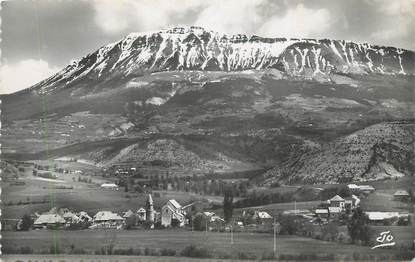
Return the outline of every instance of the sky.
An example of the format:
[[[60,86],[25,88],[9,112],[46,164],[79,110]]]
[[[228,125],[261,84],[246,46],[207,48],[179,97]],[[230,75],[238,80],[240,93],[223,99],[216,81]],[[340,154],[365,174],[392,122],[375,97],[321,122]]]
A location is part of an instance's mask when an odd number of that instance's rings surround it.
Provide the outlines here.
[[[341,39],[409,49],[415,51],[415,0],[238,0],[84,0],[70,1],[54,0],[26,1],[1,1],[1,37],[0,94],[11,93],[29,87],[63,68],[73,60],[76,60],[106,44],[117,41],[132,32],[157,30],[174,25],[195,25],[225,33],[241,33],[272,37],[299,37]]]

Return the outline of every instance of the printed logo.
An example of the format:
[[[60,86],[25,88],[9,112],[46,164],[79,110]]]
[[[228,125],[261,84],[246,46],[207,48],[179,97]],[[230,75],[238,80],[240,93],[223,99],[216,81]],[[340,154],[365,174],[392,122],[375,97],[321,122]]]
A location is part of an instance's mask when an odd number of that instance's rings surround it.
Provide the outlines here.
[[[375,249],[381,247],[390,246],[394,246],[396,243],[392,240],[394,240],[394,238],[390,231],[384,231],[386,232],[381,232],[379,237],[376,238],[376,241],[381,244],[379,244],[372,247],[371,249]]]

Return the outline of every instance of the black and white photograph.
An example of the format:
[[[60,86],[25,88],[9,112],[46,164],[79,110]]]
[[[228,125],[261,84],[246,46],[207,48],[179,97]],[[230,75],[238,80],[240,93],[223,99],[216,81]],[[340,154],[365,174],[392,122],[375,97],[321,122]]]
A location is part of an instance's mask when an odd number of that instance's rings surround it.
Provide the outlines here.
[[[1,1],[0,90],[1,260],[7,262],[90,262],[152,262],[311,261],[415,261],[415,0],[27,0]]]

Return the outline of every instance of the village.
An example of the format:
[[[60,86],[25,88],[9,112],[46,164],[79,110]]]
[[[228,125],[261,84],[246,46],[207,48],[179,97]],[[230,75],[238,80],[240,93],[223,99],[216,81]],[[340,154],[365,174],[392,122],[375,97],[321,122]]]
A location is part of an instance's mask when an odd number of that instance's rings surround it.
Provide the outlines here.
[[[83,252],[108,253],[108,244],[99,245],[85,242],[92,236],[100,236],[106,239],[111,235],[116,235],[119,240],[105,240],[116,243],[113,248],[129,246],[128,238],[140,239],[152,249],[171,249],[180,250],[196,241],[198,246],[203,246],[204,238],[213,238],[220,243],[238,246],[241,241],[248,241],[253,236],[258,244],[264,241],[271,244],[257,250],[252,246],[247,249],[250,254],[272,250],[272,237],[276,243],[288,243],[288,239],[293,238],[297,241],[324,241],[343,248],[367,247],[374,244],[379,233],[391,228],[399,241],[395,250],[413,250],[414,246],[410,233],[413,228],[413,191],[409,185],[414,182],[410,179],[384,181],[373,183],[358,183],[323,185],[307,185],[295,186],[279,184],[262,187],[251,181],[242,172],[223,177],[215,174],[176,176],[164,171],[154,174],[141,166],[115,167],[104,170],[92,171],[85,168],[89,163],[74,162],[54,161],[49,166],[42,162],[27,163],[19,162],[13,164],[19,172],[18,176],[4,177],[3,182],[10,185],[7,190],[26,193],[22,200],[5,199],[3,204],[8,216],[2,218],[2,229],[6,238],[15,237],[15,246],[4,246],[5,252],[26,252],[25,247],[32,237],[49,239],[48,234],[58,234],[62,239],[59,248],[71,252],[71,246],[80,241]],[[163,236],[166,240],[174,236],[179,237],[181,245],[167,243],[160,245],[152,243]],[[48,244],[39,242],[39,247],[29,252],[50,252],[42,250]],[[50,198],[36,198],[31,195],[44,192]],[[76,239],[70,244],[65,240],[66,236]],[[387,202],[390,207],[380,206]],[[316,252],[310,247],[307,252]],[[230,253],[225,249],[220,253]],[[106,248],[105,252],[97,249]],[[145,241],[152,236],[153,240]],[[354,234],[358,231],[364,234]],[[232,251],[235,256],[239,253]]]
[[[359,207],[360,199],[354,194],[347,198],[336,195],[329,199],[320,203],[315,209],[300,209],[286,210],[276,216],[264,210],[243,210],[242,214],[233,217],[227,221],[212,211],[204,210],[195,211],[198,203],[194,202],[183,206],[174,199],[170,199],[162,207],[155,209],[152,196],[148,193],[145,207],[139,207],[136,211],[128,210],[121,214],[119,214],[105,209],[94,214],[89,214],[84,211],[70,210],[66,208],[53,208],[48,212],[40,214],[36,213],[29,216],[33,222],[31,229],[120,229],[138,229],[142,228],[150,229],[185,228],[192,230],[200,230],[224,232],[239,232],[243,231],[272,232],[273,225],[280,225],[278,220],[285,216],[289,216],[310,225],[322,225],[334,222],[344,226],[355,209]],[[391,225],[406,226],[411,224],[411,218],[409,212],[392,212],[372,211],[366,213],[369,224],[378,225]],[[361,185],[349,184],[348,187],[351,192],[369,194],[376,190],[373,186]],[[398,201],[409,201],[410,194],[404,190],[397,190],[393,197]],[[103,188],[117,190],[118,185],[105,183],[100,186]],[[22,230],[23,221],[19,220],[16,226],[16,230]]]

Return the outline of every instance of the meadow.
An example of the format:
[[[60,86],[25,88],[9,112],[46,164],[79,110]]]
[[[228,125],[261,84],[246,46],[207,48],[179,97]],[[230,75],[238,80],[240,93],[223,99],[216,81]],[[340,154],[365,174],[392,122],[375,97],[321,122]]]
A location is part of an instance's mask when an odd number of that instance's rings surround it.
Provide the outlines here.
[[[2,241],[4,250],[29,246],[33,249],[35,253],[39,253],[50,250],[51,246],[57,245],[62,252],[68,251],[72,245],[76,248],[81,248],[90,253],[113,244],[114,248],[127,249],[127,248],[140,249],[148,248],[153,249],[169,248],[178,251],[189,245],[194,245],[211,250],[213,254],[230,255],[238,254],[240,252],[257,256],[268,252],[272,252],[273,246],[273,238],[272,234],[260,233],[233,233],[235,243],[231,244],[231,238],[230,233],[204,232],[177,230],[136,230],[132,231],[122,230],[123,231],[112,230],[52,231],[54,230],[36,230],[25,232],[3,232]],[[296,236],[288,236],[284,235],[277,238],[277,254],[325,254],[330,253],[344,255],[350,255],[354,253],[369,254],[382,254],[399,252],[399,250],[372,250],[368,247],[329,242]]]

